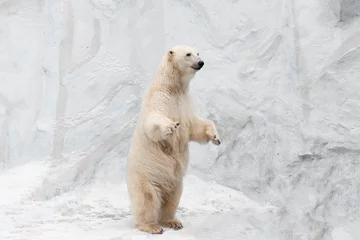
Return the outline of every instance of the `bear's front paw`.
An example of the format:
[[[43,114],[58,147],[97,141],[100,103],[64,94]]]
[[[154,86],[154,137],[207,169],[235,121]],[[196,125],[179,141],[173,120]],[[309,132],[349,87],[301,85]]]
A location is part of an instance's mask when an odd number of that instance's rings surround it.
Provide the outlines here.
[[[211,138],[212,143],[216,145],[220,145],[221,143],[221,142],[217,135],[214,135],[212,139]]]
[[[163,134],[165,138],[169,136],[171,134],[175,132],[180,125],[180,123],[178,122],[175,122],[171,123],[164,127],[163,132]]]
[[[207,130],[206,133],[208,137],[208,138],[212,143],[216,145],[220,145],[221,143],[220,139],[219,139],[217,131],[213,129],[209,129],[211,130]]]

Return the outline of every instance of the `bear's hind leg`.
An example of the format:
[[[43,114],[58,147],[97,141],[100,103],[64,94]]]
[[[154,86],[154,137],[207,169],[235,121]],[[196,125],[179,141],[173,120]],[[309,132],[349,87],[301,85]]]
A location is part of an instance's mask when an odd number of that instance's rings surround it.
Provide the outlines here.
[[[144,187],[138,192],[135,200],[133,206],[134,217],[136,222],[136,226],[140,231],[147,232],[154,234],[163,234],[163,229],[158,225],[157,220],[159,213],[161,203],[159,198],[155,190],[151,187]]]
[[[178,183],[180,184],[175,188],[174,192],[169,194],[165,197],[164,197],[160,212],[160,221],[159,221],[161,226],[169,228],[172,228],[176,230],[182,229],[183,227],[182,223],[175,217],[176,211],[178,207],[180,199],[182,192],[182,183]]]

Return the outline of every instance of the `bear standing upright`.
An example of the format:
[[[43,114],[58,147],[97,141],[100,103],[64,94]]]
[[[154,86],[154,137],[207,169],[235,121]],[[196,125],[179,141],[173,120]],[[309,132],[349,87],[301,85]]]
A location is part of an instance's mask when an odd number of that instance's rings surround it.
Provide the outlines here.
[[[189,140],[204,144],[210,141],[216,145],[220,145],[219,137],[214,123],[210,120],[199,117],[194,111],[188,93],[190,81],[205,64],[195,50],[189,46],[179,45],[171,48],[164,54],[150,85],[143,98],[139,117],[134,132],[128,156],[126,175],[127,186],[136,227],[142,231],[157,234],[163,233],[162,227],[181,229],[183,224],[175,216],[183,189],[183,178],[187,169],[189,154],[188,146]]]

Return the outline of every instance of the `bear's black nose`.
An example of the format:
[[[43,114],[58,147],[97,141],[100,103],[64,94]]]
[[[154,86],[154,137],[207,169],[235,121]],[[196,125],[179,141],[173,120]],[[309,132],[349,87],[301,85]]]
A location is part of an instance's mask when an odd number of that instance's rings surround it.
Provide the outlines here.
[[[199,61],[198,64],[200,67],[203,67],[204,63],[203,61]]]

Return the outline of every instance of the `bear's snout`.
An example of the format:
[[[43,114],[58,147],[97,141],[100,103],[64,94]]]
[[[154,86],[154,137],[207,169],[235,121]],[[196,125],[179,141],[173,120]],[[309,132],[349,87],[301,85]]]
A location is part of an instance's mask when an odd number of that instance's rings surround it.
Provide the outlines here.
[[[194,69],[195,70],[200,70],[204,65],[204,61],[201,60],[199,61],[191,67]]]
[[[204,65],[204,63],[201,59],[198,63],[198,65],[201,69]]]

